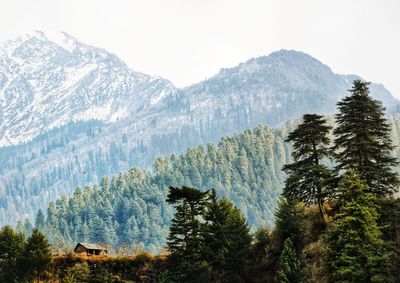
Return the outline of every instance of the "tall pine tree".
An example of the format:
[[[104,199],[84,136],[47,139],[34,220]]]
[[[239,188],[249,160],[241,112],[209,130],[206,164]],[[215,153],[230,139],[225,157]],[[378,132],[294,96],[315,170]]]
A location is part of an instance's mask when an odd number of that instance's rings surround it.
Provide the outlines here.
[[[293,200],[282,198],[278,203],[278,207],[275,213],[276,221],[276,231],[280,245],[283,246],[283,244],[287,238],[291,238],[292,241],[297,251],[300,251],[303,246],[303,233],[302,228],[305,222],[305,210],[304,205],[300,202]]]
[[[378,214],[375,205],[375,200],[373,194],[367,192],[368,187],[359,177],[354,170],[350,170],[344,174],[339,184],[339,202],[338,200],[339,211],[335,216],[331,224],[325,237],[325,241],[327,246],[327,271],[329,282],[390,282],[390,266],[388,262],[390,255],[384,248],[384,243],[381,238],[381,232],[377,224]]]
[[[35,228],[32,232],[31,236],[28,238],[23,251],[22,256],[19,262],[20,270],[24,270],[24,276],[28,281],[36,278],[40,279],[41,275],[48,270],[52,260],[52,257],[49,243],[44,236],[39,230]]]
[[[393,171],[393,167],[398,164],[397,160],[391,155],[391,151],[394,149],[390,135],[391,130],[384,113],[385,109],[379,101],[373,99],[369,93],[369,83],[358,80],[355,80],[351,91],[351,95],[346,97],[337,104],[339,112],[336,116],[337,127],[333,130],[336,137],[334,146],[335,154],[335,158],[337,163],[336,170],[356,169],[361,179],[366,180],[368,186],[372,193],[378,196],[385,196],[396,191],[400,183],[398,175]]]
[[[21,256],[24,246],[24,235],[21,233],[17,233],[9,226],[4,226],[0,231],[0,282],[16,282],[20,272],[17,265],[17,261]]]
[[[321,217],[324,220],[323,209],[323,203],[325,199],[329,194],[328,180],[330,179],[331,173],[329,168],[321,162],[324,158],[329,157],[329,145],[330,141],[327,135],[332,127],[326,125],[326,121],[322,116],[315,114],[305,114],[303,117],[303,122],[293,131],[289,135],[286,142],[293,142],[294,149],[292,153],[293,163],[285,165],[283,169],[288,175],[283,192],[283,195],[288,198],[293,198],[302,201],[307,205],[314,204],[318,204]]]
[[[206,224],[204,228],[204,243],[205,261],[208,262],[212,270],[213,277],[213,281],[218,282],[245,282],[246,268],[249,260],[251,243],[251,238],[246,221],[239,209],[234,206],[230,201],[225,198],[218,200],[213,189],[205,216]]]
[[[278,277],[278,282],[283,283],[300,283],[304,282],[304,276],[301,267],[300,261],[296,253],[296,251],[290,238],[287,238],[283,245],[283,250],[280,256],[279,263],[279,269],[277,273]]]
[[[170,227],[170,232],[167,241],[168,249],[171,253],[168,259],[170,266],[170,280],[178,282],[201,282],[205,280],[203,277],[205,273],[204,269],[202,233],[203,225],[203,221],[202,217],[204,214],[208,192],[202,192],[196,189],[183,186],[182,188],[170,187],[167,202],[176,206],[176,212]]]

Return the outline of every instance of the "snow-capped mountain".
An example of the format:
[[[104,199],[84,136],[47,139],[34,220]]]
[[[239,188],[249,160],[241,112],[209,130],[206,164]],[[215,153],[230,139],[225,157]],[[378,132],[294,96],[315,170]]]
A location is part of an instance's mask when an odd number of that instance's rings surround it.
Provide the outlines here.
[[[232,119],[241,120],[245,128],[258,123],[267,123],[271,125],[277,125],[291,118],[297,118],[306,113],[332,113],[336,111],[336,102],[342,97],[348,94],[347,90],[351,88],[352,81],[361,77],[353,75],[341,75],[333,73],[331,69],[316,59],[304,53],[295,51],[282,50],[263,57],[254,58],[233,68],[223,69],[215,76],[206,81],[189,87],[183,90],[185,94],[183,98],[191,107],[192,117],[196,112],[199,118],[215,117],[216,110],[224,116]],[[382,101],[391,110],[398,102],[382,85],[371,84],[371,91],[376,98]]]
[[[137,113],[138,109],[149,107],[156,102],[160,102],[165,95],[176,90],[169,81],[136,72],[130,69],[120,59],[104,50],[83,44],[67,34],[61,32],[56,39],[49,38],[43,32],[34,32],[23,36],[13,41],[5,42],[0,48],[0,146],[10,145],[28,141],[39,134],[72,121],[97,119],[109,122],[113,122],[124,117]]]
[[[75,187],[99,181],[101,177],[127,170],[133,166],[151,167],[154,157],[183,151],[189,147],[209,142],[216,142],[222,137],[263,123],[276,126],[299,117],[304,113],[334,113],[336,101],[347,94],[357,76],[336,74],[318,60],[302,52],[282,50],[263,57],[254,58],[229,69],[223,69],[210,79],[182,89],[176,88],[167,80],[136,72],[114,55],[104,50],[84,44],[64,33],[53,36],[35,32],[0,45],[0,225],[33,216],[36,211],[62,195],[71,193]],[[397,100],[381,85],[371,84],[371,93],[383,102],[390,112],[399,109]]]

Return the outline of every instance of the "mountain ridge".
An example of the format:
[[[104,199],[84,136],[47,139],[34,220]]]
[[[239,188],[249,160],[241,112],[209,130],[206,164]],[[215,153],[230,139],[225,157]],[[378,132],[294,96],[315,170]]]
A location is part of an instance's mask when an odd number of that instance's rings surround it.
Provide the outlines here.
[[[198,92],[199,88],[213,87],[213,82],[226,81],[230,76],[230,87],[234,87],[242,79],[243,88],[248,87],[249,76],[254,77],[255,83],[264,83],[269,75],[268,87],[264,89],[267,94],[272,89],[279,95],[284,96],[288,86],[295,81],[296,92],[315,91],[318,81],[324,76],[343,76],[333,73],[329,67],[313,57],[303,52],[283,49],[266,56],[254,57],[231,68],[223,68],[214,76],[204,81],[179,89],[166,79],[151,76],[132,70],[117,56],[103,49],[82,43],[62,31],[58,36],[47,36],[44,32],[36,31],[20,37],[16,40],[4,42],[0,48],[0,90],[2,94],[0,101],[0,138],[0,147],[31,140],[39,131],[48,130],[72,121],[94,119],[114,122],[122,116],[135,113],[141,107],[149,106],[142,103],[145,99],[153,105],[180,92],[186,93]],[[44,101],[48,104],[53,102],[56,106],[41,112],[34,107],[36,102],[45,109],[40,100],[45,92],[48,97],[53,96],[55,101]],[[388,104],[397,102],[383,86],[379,86],[379,92]],[[44,113],[48,114],[52,109],[66,114],[53,117],[51,123],[46,123],[47,117],[40,117]],[[127,97],[123,97],[125,92],[129,99],[135,98],[129,104],[143,104],[131,111],[120,105],[127,104]],[[7,64],[14,64],[14,77],[7,76],[4,56],[8,59]],[[270,94],[270,101],[266,107],[282,107]],[[15,119],[7,119],[7,112],[22,113]],[[70,105],[74,114],[64,110],[60,103]],[[154,93],[146,94],[146,90],[154,88],[154,81],[157,85]],[[56,81],[52,85],[42,79],[49,74],[48,80]],[[17,102],[11,100],[17,93],[22,93]],[[10,105],[19,102],[19,108],[25,104],[25,109],[19,109]],[[360,77],[353,75],[344,75],[352,80]],[[24,129],[23,133],[13,133],[19,128]],[[138,93],[148,97],[137,99]],[[304,70],[309,79],[304,82]],[[89,84],[94,94],[86,88]],[[108,97],[104,97],[104,92],[109,93]],[[32,60],[40,66],[32,65]],[[192,103],[198,103],[194,97]],[[96,79],[102,82],[96,84]],[[80,102],[84,106],[79,108]],[[271,82],[271,78],[277,78]],[[45,67],[51,65],[50,69]],[[236,84],[231,82],[237,80]]]
[[[302,52],[282,50],[269,55],[251,59],[234,67],[226,69],[205,81],[180,89],[167,80],[146,75],[129,69],[127,65],[110,53],[98,54],[106,51],[99,49],[81,50],[73,48],[72,53],[57,45],[43,40],[43,34],[14,45],[21,47],[8,61],[0,49],[0,147],[0,205],[0,224],[32,216],[38,208],[44,208],[48,202],[71,193],[75,187],[96,183],[103,176],[115,174],[135,166],[146,168],[151,167],[156,156],[180,153],[188,148],[211,142],[215,143],[222,137],[246,130],[260,124],[275,126],[281,125],[289,119],[297,119],[304,113],[330,114],[336,112],[335,103],[346,94],[356,76],[336,74],[316,59]],[[382,86],[371,84],[371,92],[387,106],[391,113],[399,102]],[[24,58],[28,62],[25,66],[22,61],[12,60],[15,56]],[[81,72],[74,76],[75,65]],[[4,146],[15,142],[14,146]]]
[[[0,145],[17,144],[22,140],[26,141],[31,139],[41,131],[53,128],[75,120],[97,119],[107,121],[114,121],[119,118],[118,113],[122,115],[129,110],[124,107],[128,100],[132,100],[137,107],[159,95],[151,89],[160,84],[164,92],[174,91],[175,87],[168,80],[158,79],[129,69],[125,63],[116,56],[101,49],[82,44],[68,37],[69,45],[73,45],[73,49],[67,50],[51,41],[42,33],[31,34],[13,41],[6,42],[0,49],[0,73],[0,89],[2,93],[0,123],[3,129],[0,133]],[[12,115],[19,112],[16,117]]]

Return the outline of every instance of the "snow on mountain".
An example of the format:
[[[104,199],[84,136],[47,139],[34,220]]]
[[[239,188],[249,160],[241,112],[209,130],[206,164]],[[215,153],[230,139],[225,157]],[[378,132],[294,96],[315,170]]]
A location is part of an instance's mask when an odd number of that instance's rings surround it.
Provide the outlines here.
[[[314,58],[302,52],[287,50],[281,50],[262,57],[251,59],[232,68],[221,70],[218,74],[207,80],[183,89],[180,98],[180,104],[187,105],[186,111],[182,111],[179,115],[185,116],[189,110],[191,120],[212,123],[218,117],[223,120],[224,127],[229,128],[231,132],[245,129],[261,123],[266,123],[274,126],[283,123],[289,119],[295,119],[306,113],[334,113],[336,109],[336,102],[347,94],[354,80],[361,78],[354,75],[345,75],[335,74],[330,68]],[[391,112],[399,102],[381,85],[371,84],[371,94],[381,100]],[[173,95],[166,100],[174,100]]]
[[[5,42],[0,47],[0,147],[29,141],[40,133],[67,123],[71,121],[96,119],[113,122],[127,115],[136,113],[137,109],[160,99],[169,93],[175,91],[175,87],[169,82],[160,78],[156,78],[136,72],[128,68],[125,63],[112,54],[104,50],[80,43],[72,37],[65,33],[60,33],[55,36],[48,36],[41,32],[36,32],[19,37],[17,40]]]
[[[236,107],[247,113],[245,126],[250,126],[255,123],[264,122],[275,125],[289,118],[295,118],[305,111],[332,112],[336,101],[345,94],[355,76],[343,76],[334,74],[328,67],[309,55],[299,52],[282,50],[263,57],[254,58],[233,68],[221,70],[219,74],[205,81],[178,91],[169,81],[130,70],[126,64],[114,55],[102,49],[81,43],[71,36],[63,32],[49,35],[38,31],[22,36],[15,40],[3,43],[0,47],[0,146],[13,145],[28,141],[39,134],[73,121],[97,119],[108,122],[113,122],[126,118],[144,119],[152,108],[154,116],[160,116],[161,110],[167,104],[162,101],[169,101],[182,111],[177,114],[185,116],[190,111],[192,119],[210,122],[218,113],[223,116],[237,115]],[[373,86],[389,104],[396,103],[388,91],[382,87]],[[163,124],[169,125],[168,118],[176,120],[175,116],[167,117]]]
[[[221,137],[250,128],[262,123],[274,126],[299,117],[304,113],[334,113],[337,101],[346,94],[356,76],[335,74],[330,68],[311,56],[298,51],[282,50],[263,57],[253,58],[232,68],[222,70],[216,75],[203,82],[178,90],[168,80],[143,74],[130,69],[123,61],[105,50],[84,44],[64,33],[48,35],[38,31],[0,45],[0,161],[0,225],[35,215],[36,209],[46,207],[48,202],[70,193],[76,187],[99,181],[102,176],[125,171],[134,166],[149,168],[155,156],[181,152],[187,148],[210,142],[217,142]],[[390,112],[399,109],[397,100],[381,85],[371,84],[371,93],[383,102]]]

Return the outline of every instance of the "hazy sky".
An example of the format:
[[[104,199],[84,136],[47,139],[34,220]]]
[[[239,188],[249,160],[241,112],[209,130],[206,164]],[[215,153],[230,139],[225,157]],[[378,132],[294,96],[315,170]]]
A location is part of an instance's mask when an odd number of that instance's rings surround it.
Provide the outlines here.
[[[400,97],[400,0],[361,0],[357,1],[345,0],[278,0],[274,1],[262,0],[141,0],[0,0],[0,42],[34,30],[51,31],[63,30],[85,43],[104,48],[116,54],[135,70],[169,79],[177,86],[182,87],[200,81],[217,73],[220,68],[233,66],[252,57],[268,54],[278,49],[293,49],[306,52],[330,66],[336,73],[355,73],[371,81],[383,83],[395,96]]]

